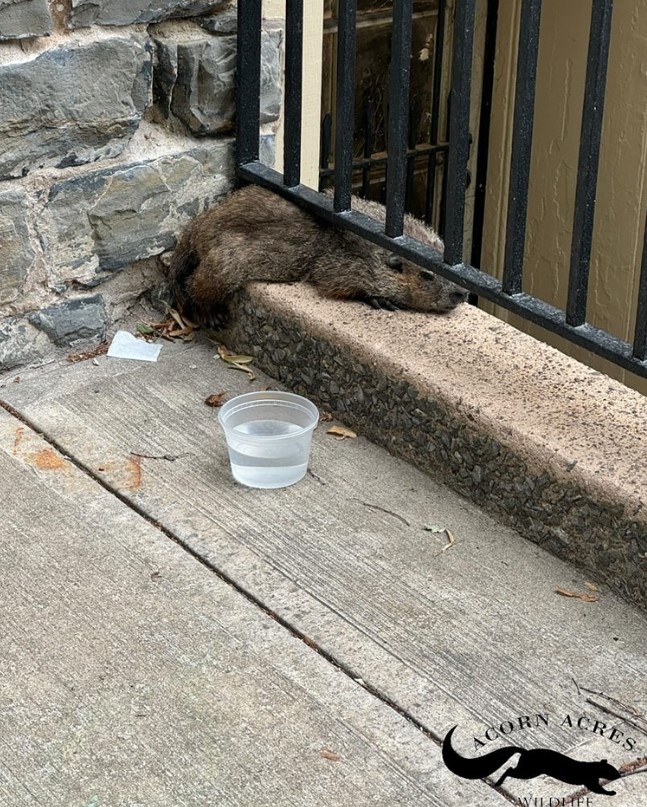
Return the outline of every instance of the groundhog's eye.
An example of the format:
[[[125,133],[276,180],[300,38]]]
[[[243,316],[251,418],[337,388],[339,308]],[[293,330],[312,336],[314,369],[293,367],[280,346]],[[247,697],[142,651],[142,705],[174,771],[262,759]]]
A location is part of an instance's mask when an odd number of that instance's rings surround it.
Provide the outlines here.
[[[386,262],[388,266],[396,271],[401,272],[403,271],[402,262],[402,258],[394,253],[392,253],[387,257]]]

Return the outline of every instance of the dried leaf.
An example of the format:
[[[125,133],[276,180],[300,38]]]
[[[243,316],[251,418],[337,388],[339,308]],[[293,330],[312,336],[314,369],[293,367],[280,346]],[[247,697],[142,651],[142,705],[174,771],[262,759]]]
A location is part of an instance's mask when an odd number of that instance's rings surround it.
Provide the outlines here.
[[[584,585],[590,590],[595,592],[599,592],[599,588],[593,583],[589,581],[585,581]]]
[[[254,361],[254,356],[232,354],[228,349],[221,345],[218,345],[218,354],[221,359],[229,364],[232,368],[242,370],[248,373],[251,381],[255,380],[255,376],[251,370],[241,366],[241,365],[248,364]]]
[[[157,323],[145,322],[137,324],[137,332],[147,341],[151,341],[155,338],[160,336],[168,341],[173,341],[178,338],[188,342],[194,338],[194,328],[193,324],[185,324],[182,320],[179,314],[175,313],[177,317],[171,315],[171,309],[167,308],[169,315],[163,320]]]
[[[342,426],[333,426],[328,429],[326,433],[336,436],[340,439],[344,439],[349,438],[349,439],[356,438],[357,434],[349,428]]]
[[[322,758],[332,761],[338,762],[342,760],[342,757],[334,752],[324,748],[321,752]]]
[[[221,357],[221,359],[226,362],[233,364],[243,365],[244,364],[249,364],[254,361],[254,357],[246,355],[226,355]]]
[[[178,311],[174,309],[169,307],[168,309],[168,313],[178,325],[180,329],[184,329],[187,327],[181,316]]]
[[[561,588],[556,588],[555,593],[565,597],[578,599],[584,602],[597,602],[599,598],[595,595],[583,592],[576,592]]]
[[[247,367],[241,365],[236,363],[228,363],[228,369],[233,369],[240,370],[247,373],[249,377],[250,382],[255,381],[256,377],[252,370]]]
[[[444,552],[455,544],[456,540],[454,534],[447,528],[444,530],[449,542],[443,547],[441,551]]]
[[[207,406],[214,407],[219,407],[223,405],[225,395],[227,394],[226,391],[221,391],[221,392],[210,395],[206,398],[204,402]]]
[[[426,525],[421,528],[434,534],[438,534],[445,533],[447,538],[447,542],[440,552],[444,552],[453,546],[456,542],[456,538],[452,531],[445,527],[437,525]]]
[[[77,363],[107,353],[109,346],[107,342],[102,342],[94,348],[80,353],[70,354],[67,357],[67,361],[71,363]]]
[[[185,316],[187,315],[182,315],[182,317],[187,328],[189,328],[193,330],[198,330],[200,326],[196,323],[190,320]]]

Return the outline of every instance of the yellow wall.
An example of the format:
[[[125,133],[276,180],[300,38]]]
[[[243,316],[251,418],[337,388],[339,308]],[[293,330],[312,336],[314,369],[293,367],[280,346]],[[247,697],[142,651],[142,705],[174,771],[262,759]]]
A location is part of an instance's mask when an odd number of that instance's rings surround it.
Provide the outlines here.
[[[306,0],[304,6],[303,57],[302,146],[301,152],[302,184],[317,190],[318,188],[322,60],[323,20],[323,0]],[[266,19],[285,19],[285,0],[264,0],[263,12]],[[277,135],[276,169],[283,171],[283,118],[281,114]]]
[[[647,68],[647,0],[622,0],[614,8],[592,257],[588,321],[628,341],[632,340],[645,213],[647,162],[647,94],[644,87]],[[562,308],[565,304],[571,244],[571,235],[590,17],[591,1],[543,0],[524,277],[524,289]],[[519,2],[501,4],[497,53],[482,269],[501,276],[507,202],[507,168],[509,160]],[[530,333],[647,393],[647,382],[497,308],[497,314]]]

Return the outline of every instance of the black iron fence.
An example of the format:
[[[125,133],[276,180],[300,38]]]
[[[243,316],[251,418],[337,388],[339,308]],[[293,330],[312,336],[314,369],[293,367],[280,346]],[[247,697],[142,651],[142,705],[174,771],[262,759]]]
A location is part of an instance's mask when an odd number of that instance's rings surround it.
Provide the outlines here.
[[[587,297],[608,55],[611,29],[612,0],[593,0],[575,203],[567,303],[565,311],[522,291],[532,134],[541,7],[541,0],[521,0],[521,22],[516,82],[504,266],[502,281],[464,261],[465,192],[470,141],[469,123],[476,0],[456,0],[455,8],[448,140],[445,171],[444,256],[402,233],[409,160],[409,75],[413,0],[399,0],[394,4],[389,95],[388,152],[386,159],[386,226],[351,210],[353,156],[356,0],[340,0],[338,18],[337,76],[334,145],[334,199],[300,185],[303,0],[286,0],[285,109],[284,174],[280,174],[259,161],[259,115],[262,0],[238,0],[238,65],[237,158],[239,177],[274,190],[315,215],[354,232],[491,301],[635,373],[647,377],[647,238],[643,247],[634,339],[630,344],[586,322]]]
[[[413,103],[408,118],[408,145],[406,159],[405,207],[408,212],[415,212],[414,197],[414,186],[415,174],[423,166],[425,175],[424,205],[421,217],[443,235],[446,184],[444,168],[448,146],[446,142],[435,142],[419,143],[417,137],[422,111],[418,103]],[[375,106],[372,97],[363,98],[361,132],[363,143],[363,156],[353,159],[353,184],[360,196],[368,198],[376,195],[372,187],[377,180],[381,185],[377,196],[382,198],[383,171],[388,161],[388,155],[376,151]],[[333,116],[327,112],[322,119],[320,141],[321,146],[319,190],[323,191],[331,185],[336,172],[329,158],[331,151]],[[440,175],[440,193],[436,189]]]
[[[412,53],[412,77],[407,122],[408,127],[406,164],[405,209],[423,219],[442,235],[444,227],[445,168],[448,146],[446,128],[444,124],[446,100],[442,91],[448,5],[448,0],[426,1],[430,10],[425,17],[424,28],[420,26],[418,33],[424,30],[426,55]],[[356,87],[355,116],[355,157],[353,161],[353,185],[358,195],[384,201],[386,193],[386,170],[387,156],[386,131],[391,110],[385,97],[387,91],[383,51],[377,43],[377,53],[368,56],[360,41],[356,41],[358,72],[362,74]],[[326,101],[325,112],[322,117],[320,136],[320,153],[319,190],[326,190],[334,181],[333,141],[334,103],[331,98]],[[418,69],[415,79],[416,69],[425,62],[425,73]],[[382,18],[374,26],[375,31],[384,23]],[[390,35],[381,47],[389,48]],[[324,64],[324,74],[333,68]],[[337,30],[333,20],[329,30]],[[369,43],[374,47],[377,39],[372,38]],[[402,114],[402,110],[394,110],[394,114]],[[328,31],[324,25],[324,37]]]

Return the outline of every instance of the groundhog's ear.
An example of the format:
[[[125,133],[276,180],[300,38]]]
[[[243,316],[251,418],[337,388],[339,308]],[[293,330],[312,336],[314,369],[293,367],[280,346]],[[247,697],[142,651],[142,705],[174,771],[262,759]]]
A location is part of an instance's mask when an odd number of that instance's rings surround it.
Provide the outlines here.
[[[389,267],[398,271],[402,271],[402,259],[398,254],[392,253],[387,256],[386,262]]]

